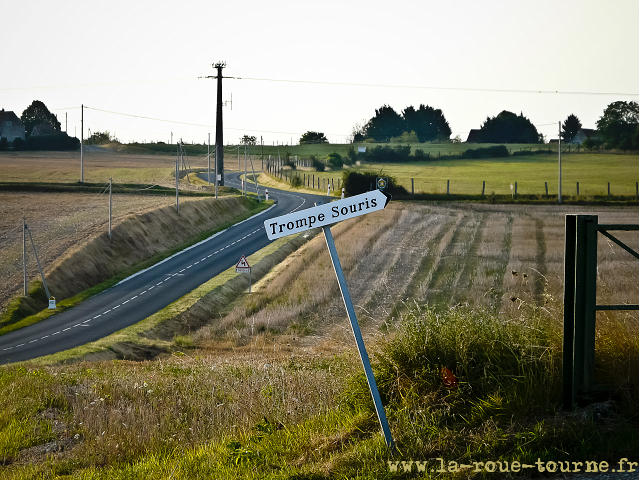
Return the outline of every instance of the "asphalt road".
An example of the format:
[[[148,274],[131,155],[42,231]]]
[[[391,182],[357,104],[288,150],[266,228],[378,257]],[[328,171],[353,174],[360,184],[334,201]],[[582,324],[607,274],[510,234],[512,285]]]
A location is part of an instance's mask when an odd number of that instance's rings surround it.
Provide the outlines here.
[[[289,192],[269,188],[269,198],[277,200],[277,204],[266,211],[213,236],[127,279],[72,308],[37,324],[0,336],[0,364],[13,363],[59,352],[95,341],[142,320],[163,308],[237,263],[242,255],[249,256],[269,244],[263,225],[264,220],[313,206],[314,202],[327,198],[315,195]],[[225,176],[225,184],[240,189],[239,173],[230,173]],[[205,174],[199,174],[205,180]],[[263,196],[263,187],[259,192]]]

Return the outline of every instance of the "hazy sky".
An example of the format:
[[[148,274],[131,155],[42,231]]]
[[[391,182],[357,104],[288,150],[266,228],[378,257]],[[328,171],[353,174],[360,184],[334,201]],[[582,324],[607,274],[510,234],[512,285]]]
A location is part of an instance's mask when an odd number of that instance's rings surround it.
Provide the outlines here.
[[[19,115],[35,98],[44,102],[58,117],[64,127],[67,113],[69,134],[80,136],[80,105],[85,104],[85,133],[108,130],[124,141],[169,141],[170,136],[200,143],[215,136],[215,80],[197,78],[214,74],[211,63],[226,61],[225,75],[244,78],[224,80],[224,100],[233,99],[233,107],[224,109],[224,142],[236,143],[243,134],[263,135],[265,143],[297,141],[306,130],[324,131],[331,142],[345,142],[356,122],[373,117],[375,109],[386,103],[399,112],[409,105],[425,104],[442,109],[454,133],[465,140],[469,130],[503,110],[522,112],[549,138],[557,138],[557,123],[574,112],[586,127],[593,128],[607,105],[615,100],[639,100],[639,0],[543,0],[333,1],[210,1],[52,1],[34,0],[27,2],[4,2],[0,30],[0,107]],[[197,126],[128,117],[97,110],[203,125]]]

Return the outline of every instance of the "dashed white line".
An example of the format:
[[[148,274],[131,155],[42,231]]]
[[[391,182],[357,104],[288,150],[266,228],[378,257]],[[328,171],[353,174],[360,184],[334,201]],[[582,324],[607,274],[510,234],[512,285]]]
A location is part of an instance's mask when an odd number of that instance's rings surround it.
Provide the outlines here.
[[[28,344],[33,343],[38,341],[38,339],[34,339],[36,340],[33,340],[27,343],[30,343]]]
[[[92,318],[94,319],[98,318],[102,316],[102,314],[98,314],[100,315],[96,315],[95,317]]]
[[[51,335],[51,336],[56,335],[62,332],[58,331],[52,334]]]
[[[63,332],[66,331],[70,330],[72,328],[70,327],[67,328],[62,330]]]
[[[183,272],[184,270],[185,272],[185,268],[184,268],[180,270],[179,273]]]
[[[130,300],[131,299],[125,301],[121,304],[123,305],[129,302]]]
[[[46,336],[41,337],[41,339],[44,339],[49,337],[49,335],[44,335]]]
[[[9,348],[4,348],[3,351],[9,350],[15,347],[7,347]]]

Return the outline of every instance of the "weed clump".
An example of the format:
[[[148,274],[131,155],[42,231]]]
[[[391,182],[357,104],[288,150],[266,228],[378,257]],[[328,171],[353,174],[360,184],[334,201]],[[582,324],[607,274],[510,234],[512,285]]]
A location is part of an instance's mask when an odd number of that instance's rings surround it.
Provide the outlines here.
[[[384,343],[374,362],[375,374],[384,402],[391,411],[430,409],[431,413],[439,412],[440,421],[447,419],[462,419],[468,423],[481,422],[488,417],[532,414],[542,412],[559,404],[561,391],[560,378],[559,345],[554,344],[554,326],[538,316],[528,321],[517,320],[507,321],[485,312],[473,311],[467,308],[456,308],[440,314],[428,307],[422,310],[414,308],[405,315],[394,337]],[[356,377],[346,394],[347,403],[356,404],[370,397],[364,377]],[[448,377],[446,371],[451,372],[455,381]]]

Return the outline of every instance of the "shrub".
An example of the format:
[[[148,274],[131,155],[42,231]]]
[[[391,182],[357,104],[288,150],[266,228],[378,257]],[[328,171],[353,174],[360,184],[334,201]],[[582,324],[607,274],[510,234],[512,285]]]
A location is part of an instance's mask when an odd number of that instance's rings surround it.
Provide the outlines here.
[[[0,151],[4,151],[7,150],[8,145],[8,141],[7,138],[3,137],[1,137],[0,140]]]
[[[365,157],[365,161],[373,163],[386,163],[390,162],[393,163],[406,162],[411,160],[410,154],[411,148],[410,146],[403,146],[399,145],[394,147],[388,146],[378,146],[367,150]]]
[[[317,156],[313,155],[310,156],[311,162],[311,167],[316,171],[320,172],[324,172],[326,167],[324,163],[319,160],[318,160]]]
[[[416,149],[413,155],[415,161],[423,161],[428,160],[430,159],[430,155],[429,153],[425,153],[422,149]]]
[[[65,132],[60,134],[44,135],[32,136],[28,137],[26,141],[19,142],[19,148],[16,149],[16,143],[14,139],[14,150],[39,150],[54,151],[75,150],[80,147],[80,141],[74,137],[69,137]]]
[[[26,148],[26,141],[19,137],[14,139],[13,144],[13,149],[14,151],[18,151],[25,150]]]
[[[298,188],[303,186],[303,182],[299,174],[296,174],[292,176],[290,181],[290,185],[295,188]]]
[[[345,163],[351,165],[355,163],[357,161],[358,153],[353,146],[349,146],[347,150],[347,154],[346,156]]]
[[[343,166],[344,162],[342,156],[339,154],[334,152],[327,155],[327,162],[330,168],[333,170],[341,169]]]
[[[503,145],[499,145],[495,146],[473,149],[469,149],[465,151],[461,154],[461,158],[468,159],[498,158],[503,157],[508,157],[509,153],[508,149]]]
[[[367,192],[376,187],[376,183],[377,177],[384,177],[388,178],[388,187],[384,190],[392,195],[407,195],[408,193],[404,187],[398,185],[395,178],[381,173],[378,174],[374,172],[364,172],[344,171],[342,179],[346,195],[351,196]]]
[[[513,152],[513,156],[527,156],[543,154],[550,154],[555,153],[551,150],[550,149],[546,150],[534,150],[536,151],[528,150],[524,150]]]

